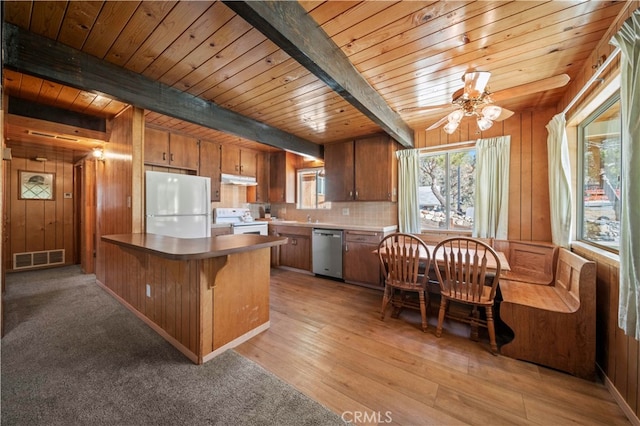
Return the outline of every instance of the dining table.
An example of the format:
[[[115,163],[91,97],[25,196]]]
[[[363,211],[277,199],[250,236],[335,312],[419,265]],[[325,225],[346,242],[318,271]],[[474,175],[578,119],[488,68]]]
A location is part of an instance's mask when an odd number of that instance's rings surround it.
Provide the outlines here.
[[[431,259],[433,262],[433,256],[435,252],[436,245],[431,245],[427,244],[426,246],[429,254],[426,253],[424,247],[419,246],[419,254],[420,260],[426,261],[427,259]],[[500,264],[501,271],[510,271],[509,263],[504,252],[499,251],[495,250],[498,257]],[[487,259],[487,271],[495,271],[497,267],[496,263],[493,257],[489,256]],[[437,260],[442,261],[444,260],[442,256],[442,251],[439,251],[437,255],[438,256]],[[374,252],[377,256],[378,252],[378,249],[374,250]],[[469,249],[470,254],[474,252],[473,250]]]

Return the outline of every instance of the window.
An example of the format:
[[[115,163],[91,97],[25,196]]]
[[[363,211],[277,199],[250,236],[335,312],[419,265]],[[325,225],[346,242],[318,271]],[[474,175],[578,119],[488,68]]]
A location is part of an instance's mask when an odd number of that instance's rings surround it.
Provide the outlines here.
[[[615,95],[606,102],[578,126],[578,134],[580,146],[580,175],[582,202],[578,203],[579,227],[578,234],[580,239],[616,252],[619,248],[620,212],[621,137],[620,133],[621,123],[619,95]]]
[[[421,230],[448,230],[473,231],[473,219],[475,180],[475,148],[444,152],[423,154],[420,158],[419,199],[421,226]]]
[[[325,185],[324,168],[311,168],[307,169],[299,169],[297,172],[298,191],[297,204],[297,209],[326,209],[330,208],[330,203],[325,201]]]

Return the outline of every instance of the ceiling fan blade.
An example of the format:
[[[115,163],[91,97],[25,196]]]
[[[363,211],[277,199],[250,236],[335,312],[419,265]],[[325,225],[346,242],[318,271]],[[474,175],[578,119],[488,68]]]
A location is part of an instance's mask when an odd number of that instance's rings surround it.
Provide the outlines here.
[[[502,110],[499,116],[493,121],[502,121],[510,117],[514,114],[514,112],[505,108],[502,108]]]
[[[421,111],[434,110],[441,109],[450,108],[454,105],[450,104],[436,105],[428,106],[412,107],[404,108],[399,110],[399,112],[408,112]]]
[[[465,84],[464,88],[464,92],[468,100],[469,99],[475,99],[480,97],[484,92],[489,80],[491,73],[486,71],[475,71],[464,74],[463,79]]]
[[[565,86],[569,82],[570,78],[567,74],[562,74],[529,83],[498,91],[490,95],[493,102],[497,103],[508,99],[531,94]]]
[[[440,126],[448,121],[448,116],[449,115],[445,116],[429,127],[425,130],[432,130]]]

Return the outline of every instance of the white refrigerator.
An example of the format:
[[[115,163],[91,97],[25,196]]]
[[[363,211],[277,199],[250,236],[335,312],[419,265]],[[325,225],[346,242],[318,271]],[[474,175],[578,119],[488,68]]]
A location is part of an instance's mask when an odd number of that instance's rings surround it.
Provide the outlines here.
[[[211,236],[211,210],[210,191],[211,183],[209,177],[205,177],[162,172],[146,171],[146,232],[149,233],[181,238],[198,238]]]

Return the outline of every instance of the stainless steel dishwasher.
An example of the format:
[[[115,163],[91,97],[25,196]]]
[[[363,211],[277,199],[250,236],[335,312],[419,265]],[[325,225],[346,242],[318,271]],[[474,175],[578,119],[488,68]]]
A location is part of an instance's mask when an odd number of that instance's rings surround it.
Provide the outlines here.
[[[343,275],[342,266],[342,252],[343,230],[321,229],[314,228],[312,236],[312,253],[313,273],[315,274],[342,279]]]

